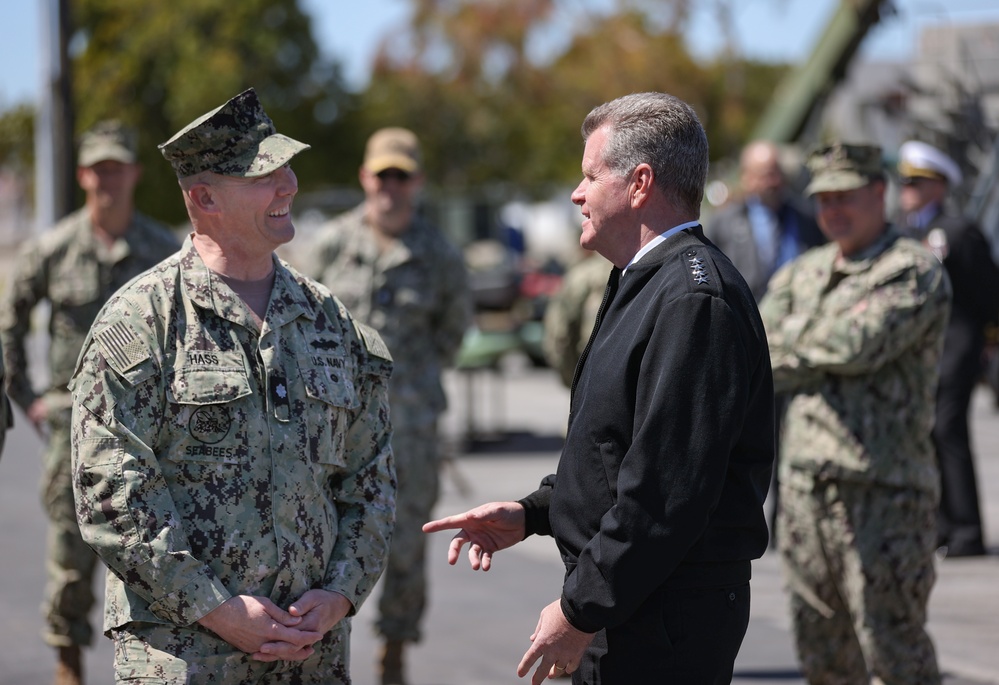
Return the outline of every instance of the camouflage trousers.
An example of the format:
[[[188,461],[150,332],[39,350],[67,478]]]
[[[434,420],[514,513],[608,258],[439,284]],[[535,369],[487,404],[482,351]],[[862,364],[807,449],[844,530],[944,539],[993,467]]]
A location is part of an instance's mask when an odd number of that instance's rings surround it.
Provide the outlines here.
[[[378,607],[380,616],[375,627],[388,640],[417,641],[421,638],[419,626],[426,605],[427,587],[425,567],[427,537],[421,526],[429,520],[439,492],[439,462],[436,424],[427,426],[394,426],[392,441],[398,487],[396,497],[396,519],[387,562],[382,581],[383,587]]]
[[[935,578],[934,564],[936,497],[930,493],[868,484],[816,481],[810,491],[782,484],[780,494],[779,545],[790,596],[792,619],[799,659],[807,681],[813,685],[855,685],[868,682],[880,685],[939,685],[941,679],[932,642],[925,629],[927,601]]]
[[[93,637],[93,630],[88,616],[95,603],[93,580],[98,558],[89,546],[83,541],[77,521],[72,483],[72,474],[69,411],[62,411],[49,417],[50,435],[44,454],[42,489],[42,501],[49,520],[47,536],[47,581],[42,609],[46,622],[43,637],[51,646],[90,645]]]
[[[315,645],[315,652],[305,661],[258,662],[208,631],[196,625],[189,627],[147,623],[131,623],[113,632],[115,682],[153,685],[350,685],[349,650],[350,620],[345,619]]]

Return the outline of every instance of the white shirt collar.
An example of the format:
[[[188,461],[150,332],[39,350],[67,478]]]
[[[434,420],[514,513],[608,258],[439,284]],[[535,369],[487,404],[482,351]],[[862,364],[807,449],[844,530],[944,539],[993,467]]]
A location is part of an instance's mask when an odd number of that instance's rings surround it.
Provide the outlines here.
[[[622,271],[622,274],[626,273],[629,268],[635,264],[648,253],[671,236],[683,230],[695,227],[699,225],[699,221],[695,220],[678,225],[654,237],[650,242],[640,249]]]

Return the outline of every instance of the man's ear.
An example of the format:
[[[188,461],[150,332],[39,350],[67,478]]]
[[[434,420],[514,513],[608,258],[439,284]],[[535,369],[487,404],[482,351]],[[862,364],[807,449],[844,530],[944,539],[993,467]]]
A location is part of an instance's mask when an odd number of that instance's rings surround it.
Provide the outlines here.
[[[219,212],[219,207],[212,187],[205,183],[196,183],[187,190],[188,198],[197,209],[204,213],[212,214]]]
[[[654,173],[650,165],[646,163],[643,163],[638,165],[632,173],[631,181],[632,183],[630,200],[633,208],[639,208],[650,198],[654,188]]]

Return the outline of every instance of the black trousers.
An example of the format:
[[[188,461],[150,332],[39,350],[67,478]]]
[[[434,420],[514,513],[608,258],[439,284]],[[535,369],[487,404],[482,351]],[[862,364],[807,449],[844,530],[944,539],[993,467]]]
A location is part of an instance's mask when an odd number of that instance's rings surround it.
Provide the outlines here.
[[[935,424],[932,435],[936,450],[941,479],[941,500],[938,521],[938,542],[960,549],[970,547],[981,547],[983,539],[981,517],[975,471],[970,439],[968,412],[973,390],[981,374],[981,355],[985,339],[979,331],[953,326],[948,329],[941,361],[941,371],[936,400]]]
[[[634,683],[646,685],[726,685],[732,681],[734,662],[748,627],[750,612],[750,590],[748,582],[729,587],[713,588],[663,589],[653,594],[626,623],[597,633],[572,679],[573,685],[620,685]]]

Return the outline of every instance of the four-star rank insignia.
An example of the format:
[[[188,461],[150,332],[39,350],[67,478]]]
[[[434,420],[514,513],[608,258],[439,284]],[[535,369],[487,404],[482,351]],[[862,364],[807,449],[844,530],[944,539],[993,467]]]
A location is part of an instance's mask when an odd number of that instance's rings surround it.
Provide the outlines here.
[[[704,267],[704,263],[702,259],[692,252],[689,256],[688,262],[691,268],[691,273],[694,279],[695,284],[704,284],[708,283],[709,279]]]

